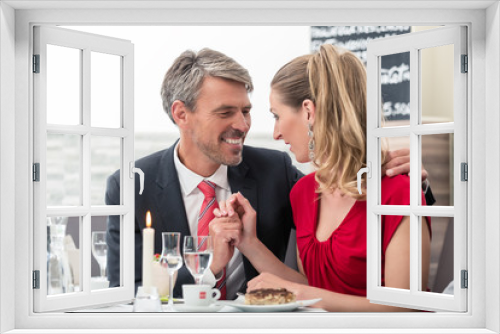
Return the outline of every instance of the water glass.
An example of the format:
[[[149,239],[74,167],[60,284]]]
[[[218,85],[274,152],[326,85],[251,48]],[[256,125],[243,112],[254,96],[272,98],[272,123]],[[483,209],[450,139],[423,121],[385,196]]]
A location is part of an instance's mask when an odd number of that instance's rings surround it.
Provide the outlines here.
[[[203,276],[205,272],[211,265],[213,256],[213,238],[210,236],[184,236],[184,259],[186,266],[194,278],[196,285],[201,285]]]
[[[106,278],[107,256],[108,246],[106,242],[106,231],[93,231],[92,234],[92,253],[94,257],[98,263],[100,267],[100,275],[102,279]]]

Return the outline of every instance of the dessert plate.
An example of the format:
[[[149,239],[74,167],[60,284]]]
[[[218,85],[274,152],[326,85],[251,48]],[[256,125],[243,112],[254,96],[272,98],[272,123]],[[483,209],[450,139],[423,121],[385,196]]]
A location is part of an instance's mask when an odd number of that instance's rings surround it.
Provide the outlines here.
[[[310,306],[320,301],[322,298],[307,300],[303,300],[297,301],[290,303],[274,305],[249,305],[244,303],[244,298],[239,298],[233,301],[217,301],[216,304],[223,306],[230,306],[238,309],[245,312],[290,312],[295,310],[300,307]]]

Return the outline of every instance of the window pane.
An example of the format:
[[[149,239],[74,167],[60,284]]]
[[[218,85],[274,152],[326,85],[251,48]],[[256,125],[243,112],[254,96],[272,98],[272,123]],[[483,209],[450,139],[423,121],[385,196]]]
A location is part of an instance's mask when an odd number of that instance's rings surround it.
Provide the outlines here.
[[[382,250],[382,254],[380,266],[381,270],[381,286],[409,290],[410,284],[410,217],[404,216],[382,215],[382,221],[381,232],[382,238],[381,242]],[[404,266],[402,266],[401,258],[406,261]]]
[[[47,182],[46,191],[47,206],[76,206],[81,205],[81,176],[80,172],[81,164],[81,136],[77,135],[51,134],[47,134],[46,171]]]
[[[396,176],[392,176],[402,180],[397,183],[403,182],[408,187],[404,188],[399,188],[397,192],[398,193],[398,197],[391,196],[391,192],[385,193],[386,187],[390,187],[390,185],[385,186],[384,177],[380,194],[379,192],[379,203],[382,205],[409,205],[410,195],[410,186],[409,179],[407,174]],[[380,146],[383,152],[392,151],[403,149],[410,149],[410,137],[384,137],[380,139]],[[384,171],[386,167],[383,160],[385,156],[383,153],[381,157],[382,165],[382,170]],[[389,176],[385,176],[385,178],[389,178]]]
[[[454,253],[453,230],[454,232],[453,218],[447,217],[430,217],[432,234],[430,246],[430,251],[426,253],[422,246],[422,272],[425,276],[425,265],[424,258],[429,258],[430,265],[428,269],[427,289],[424,285],[421,290],[438,293],[446,293],[453,294]],[[426,244],[422,243],[423,247]]]
[[[118,215],[112,215],[108,216],[93,216],[91,220],[92,224],[92,233],[104,234],[104,238],[96,244],[93,240],[92,251],[92,257],[91,280],[93,285],[90,289],[95,290],[110,287],[115,287],[122,286],[120,279],[120,266],[122,255],[120,251],[121,245],[121,229],[123,217]]]
[[[107,226],[107,216],[91,216],[91,247],[87,248],[91,251],[91,290],[97,290],[104,289],[109,287],[108,271],[108,253]],[[110,216],[110,218],[119,222],[120,222],[120,216]],[[119,232],[118,230],[118,242],[119,240]],[[116,246],[119,247],[119,242]]]
[[[79,291],[80,275],[80,252],[78,247],[80,238],[80,217],[47,217],[47,295],[54,295]]]
[[[105,195],[107,179],[113,173],[121,168],[121,138],[114,137],[92,136],[91,141],[91,205],[105,205]],[[120,182],[119,177],[116,181]]]
[[[446,45],[437,47],[424,49],[420,50],[421,72],[420,90],[421,92],[421,124],[450,122],[454,121],[453,107],[454,105],[454,96],[453,92],[454,86],[454,49],[453,45]]]
[[[121,125],[121,57],[115,55],[103,54],[104,53],[91,52],[91,126],[96,127],[102,127],[119,128]]]
[[[52,124],[60,124],[73,125],[80,124],[81,88],[81,67],[80,62],[82,50],[52,45],[47,45],[47,123]]]
[[[436,200],[435,206],[453,206],[454,170],[453,154],[454,148],[454,134],[437,134],[435,135],[425,135],[421,137],[422,157],[422,163],[424,167],[428,172],[428,179],[430,183],[433,194]]]
[[[383,127],[409,125],[410,113],[410,52],[387,55],[381,57],[380,80],[381,86],[382,116],[381,123]]]

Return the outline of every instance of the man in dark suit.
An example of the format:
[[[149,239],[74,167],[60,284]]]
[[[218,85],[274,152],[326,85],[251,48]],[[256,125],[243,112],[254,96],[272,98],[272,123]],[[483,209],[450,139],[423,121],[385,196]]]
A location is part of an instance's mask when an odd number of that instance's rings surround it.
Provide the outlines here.
[[[143,195],[135,194],[135,277],[136,287],[142,281],[142,231],[145,226],[146,211],[150,210],[155,231],[155,253],[161,253],[162,244],[161,232],[181,232],[182,237],[197,234],[198,215],[205,196],[197,186],[201,182],[207,180],[215,184],[216,201],[226,200],[232,193],[240,191],[250,202],[257,213],[257,233],[259,238],[280,260],[284,260],[290,233],[293,225],[289,193],[296,181],[303,176],[292,164],[288,154],[272,150],[243,146],[244,140],[250,128],[251,122],[250,113],[251,105],[248,95],[253,89],[252,81],[246,69],[224,54],[205,48],[197,53],[187,51],[181,54],[167,72],[162,85],[163,109],[179,129],[180,139],[168,149],[153,154],[137,161],[135,165],[146,174]],[[210,268],[203,278],[204,283],[214,286],[224,267],[228,300],[234,298],[237,291],[245,291],[247,281],[259,274],[232,244],[231,240],[242,228],[237,224],[218,226],[210,224],[210,233],[215,241],[214,259]],[[108,262],[110,286],[118,286],[120,281],[120,217],[109,217],[107,228]],[[118,204],[120,196],[119,185],[120,172],[118,171],[108,178],[106,197],[106,205]],[[193,278],[184,266],[179,270],[174,296],[180,296],[182,284],[193,283]],[[136,189],[140,186],[136,177]]]

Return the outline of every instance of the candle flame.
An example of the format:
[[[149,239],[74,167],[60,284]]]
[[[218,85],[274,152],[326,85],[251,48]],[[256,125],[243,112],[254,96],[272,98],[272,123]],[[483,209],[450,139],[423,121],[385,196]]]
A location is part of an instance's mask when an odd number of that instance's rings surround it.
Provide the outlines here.
[[[151,216],[150,211],[147,211],[146,220],[146,227],[149,228],[151,227]]]

